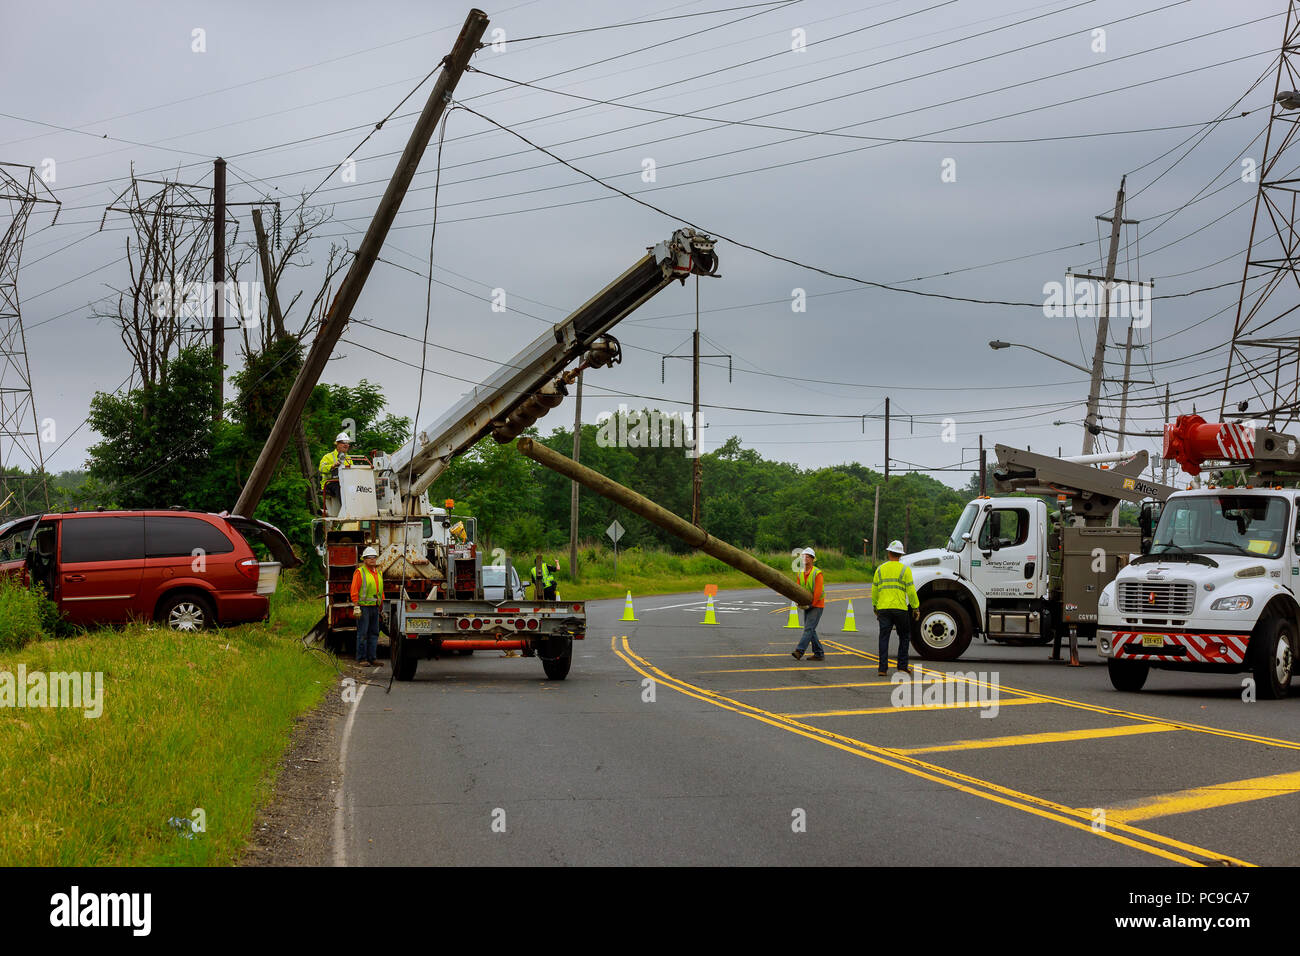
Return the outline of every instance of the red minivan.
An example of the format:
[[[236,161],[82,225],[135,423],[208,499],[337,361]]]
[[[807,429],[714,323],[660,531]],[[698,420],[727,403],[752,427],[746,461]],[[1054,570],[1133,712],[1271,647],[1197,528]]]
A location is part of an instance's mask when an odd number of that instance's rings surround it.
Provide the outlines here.
[[[164,511],[98,511],[26,516],[0,526],[0,574],[43,585],[67,622],[84,626],[153,619],[176,631],[197,631],[212,626],[265,620],[269,612],[269,594],[274,592],[280,568],[300,565],[283,533],[268,523],[241,517],[172,509]],[[263,543],[275,560],[260,563],[248,541]]]

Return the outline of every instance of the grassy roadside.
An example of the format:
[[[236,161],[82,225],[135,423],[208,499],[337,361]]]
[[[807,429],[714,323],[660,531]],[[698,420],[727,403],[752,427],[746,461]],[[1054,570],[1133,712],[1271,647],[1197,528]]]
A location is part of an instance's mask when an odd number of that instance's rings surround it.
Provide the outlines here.
[[[321,654],[303,652],[299,639],[319,614],[319,602],[287,589],[274,597],[271,625],[249,625],[186,637],[143,624],[65,639],[36,641],[19,650],[0,651],[0,671],[87,672],[103,674],[102,715],[88,719],[83,709],[4,707],[0,715],[0,865],[228,865],[236,859],[245,844],[258,807],[268,798],[296,716],[316,706],[337,677],[333,665]],[[198,808],[206,819],[206,830],[186,837],[168,819],[190,820]]]
[[[579,550],[580,581],[573,581],[566,551],[560,554],[559,594],[570,600],[596,600],[622,597],[630,590],[634,599],[643,596],[676,593],[700,593],[707,584],[716,584],[721,590],[761,587],[754,579],[703,553],[673,554],[669,552],[634,549],[619,552],[616,572],[612,550],[587,546]],[[827,583],[870,582],[876,566],[869,560],[835,551],[818,551],[817,566],[822,569]],[[759,560],[793,579],[793,556],[782,552],[753,553]],[[515,562],[522,576],[529,570]]]

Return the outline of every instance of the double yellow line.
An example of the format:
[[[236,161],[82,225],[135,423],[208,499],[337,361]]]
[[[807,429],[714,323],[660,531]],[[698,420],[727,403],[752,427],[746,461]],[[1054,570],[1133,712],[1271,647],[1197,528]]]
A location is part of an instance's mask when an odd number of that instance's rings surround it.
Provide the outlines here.
[[[1191,866],[1218,865],[1254,865],[1232,857],[1124,824],[1109,821],[1101,828],[1095,830],[1091,812],[1073,808],[919,760],[894,751],[813,726],[713,692],[666,673],[632,651],[628,637],[611,637],[611,649],[634,671],[683,694],[744,716],[929,781],[1046,819],[1175,862]]]

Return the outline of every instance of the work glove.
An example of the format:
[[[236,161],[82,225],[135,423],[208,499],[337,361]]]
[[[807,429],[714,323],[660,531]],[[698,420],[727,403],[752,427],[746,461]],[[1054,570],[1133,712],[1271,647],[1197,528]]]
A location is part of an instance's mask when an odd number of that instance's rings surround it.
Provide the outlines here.
[[[912,612],[912,618],[919,621],[920,614],[919,613],[919,608],[913,608],[911,614]]]

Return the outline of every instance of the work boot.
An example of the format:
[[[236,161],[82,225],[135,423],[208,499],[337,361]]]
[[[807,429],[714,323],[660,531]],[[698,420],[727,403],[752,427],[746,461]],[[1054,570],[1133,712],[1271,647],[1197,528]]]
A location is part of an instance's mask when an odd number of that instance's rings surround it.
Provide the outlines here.
[[[901,672],[911,675],[912,671],[910,664],[906,664],[898,667],[896,669]]]
[[[824,661],[825,658],[823,653],[816,652],[810,656],[808,660],[815,661]]]
[[[801,660],[804,655],[804,651],[799,649],[792,650],[792,656],[797,660]]]

